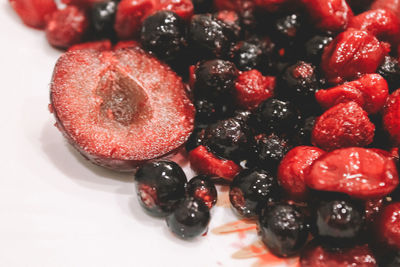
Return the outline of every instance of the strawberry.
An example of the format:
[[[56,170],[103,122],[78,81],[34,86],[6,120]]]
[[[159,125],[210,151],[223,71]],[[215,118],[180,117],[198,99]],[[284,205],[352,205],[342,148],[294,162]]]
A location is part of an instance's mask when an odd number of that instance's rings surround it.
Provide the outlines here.
[[[166,66],[137,47],[136,48],[111,51],[80,50],[65,53],[58,61],[54,71],[51,88],[51,106],[57,121],[57,126],[67,139],[87,158],[99,165],[123,171],[131,170],[140,163],[166,155],[176,150],[185,143],[193,128],[194,116],[194,107],[187,97],[184,85],[176,74]]]
[[[388,85],[384,78],[378,74],[367,74],[354,81],[348,82],[326,90],[320,90],[315,93],[316,99],[321,106],[326,109],[330,108],[337,104],[354,101],[370,114],[378,113],[384,105],[388,96]]]
[[[313,145],[317,146],[327,151],[345,147],[358,146],[365,146],[371,143],[373,140],[375,128],[374,124],[370,121],[366,112],[355,102],[348,102],[339,104],[331,108],[324,113],[316,120],[312,135],[312,141]]]
[[[376,229],[377,239],[390,247],[395,249],[400,250],[400,202],[392,203],[384,208],[380,215],[377,219]]]
[[[87,42],[74,45],[68,48],[68,51],[80,50],[85,49],[93,49],[99,51],[106,51],[111,50],[112,46],[110,40],[103,40],[99,41]]]
[[[399,145],[400,143],[400,126],[399,122],[400,118],[400,89],[398,89],[389,96],[385,105],[383,112],[383,119],[384,127],[391,137],[392,141],[397,145]]]
[[[216,157],[215,155],[207,150],[207,148],[201,145],[189,152],[189,158],[191,166],[194,170],[200,174],[207,175],[213,177],[223,178],[224,179],[230,181],[240,172],[241,168],[237,164],[232,161]]]
[[[140,47],[140,43],[137,41],[131,40],[129,41],[121,41],[116,44],[115,45],[113,49],[116,50],[125,48],[129,48]]]
[[[375,0],[371,6],[370,9],[386,9],[390,10],[398,16],[400,15],[400,0]]]
[[[43,29],[46,25],[46,21],[47,17],[57,10],[57,7],[54,0],[8,0],[15,11],[20,17],[25,24],[29,26],[34,28]]]
[[[316,190],[337,192],[347,194],[354,198],[365,199],[374,199],[381,198],[391,193],[399,185],[399,180],[396,165],[392,157],[388,157],[378,153],[373,150],[363,148],[354,147],[348,148],[340,149],[327,153],[316,160],[310,168],[305,180],[308,187]]]
[[[61,2],[67,5],[71,5],[78,6],[82,8],[89,8],[95,4],[97,3],[104,2],[104,0],[61,0]]]

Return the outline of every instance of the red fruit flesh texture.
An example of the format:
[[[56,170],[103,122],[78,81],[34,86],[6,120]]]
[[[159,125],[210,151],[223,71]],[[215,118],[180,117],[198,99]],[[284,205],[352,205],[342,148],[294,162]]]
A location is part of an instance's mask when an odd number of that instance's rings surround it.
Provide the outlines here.
[[[371,5],[370,9],[386,9],[390,10],[395,13],[399,18],[400,14],[400,0],[375,0],[373,4]]]
[[[190,152],[189,157],[190,163],[192,168],[199,174],[207,175],[213,177],[218,177],[230,181],[240,172],[241,168],[237,164],[232,161],[219,158],[207,150],[207,148],[203,146],[199,146]]]
[[[321,106],[326,109],[330,108],[340,103],[344,103],[354,101],[370,114],[378,113],[383,107],[388,96],[388,85],[385,79],[378,74],[367,74],[356,80],[325,90],[318,90],[315,95],[316,99]]]
[[[43,29],[46,25],[46,21],[49,15],[58,9],[54,1],[55,0],[8,0],[15,11],[26,25],[34,28]]]
[[[89,22],[85,12],[78,8],[74,6],[69,6],[64,9],[54,12],[49,19],[46,28],[46,36],[49,43],[53,46],[59,48],[67,48],[73,45],[81,42],[89,26]]]
[[[114,28],[117,34],[120,39],[129,39],[135,37],[139,34],[142,22],[155,8],[155,2],[151,0],[122,0],[118,5],[115,21]]]
[[[308,13],[311,18],[314,22],[316,27],[321,30],[324,31],[340,32],[346,29],[350,20],[353,16],[353,12],[345,0],[301,0],[301,1]]]
[[[311,188],[316,190],[337,192],[347,194],[354,198],[365,199],[374,199],[381,198],[389,194],[396,188],[399,183],[397,168],[395,163],[391,157],[387,157],[374,151],[369,149],[353,147],[335,150],[324,155],[317,159],[310,168],[305,180],[307,185]]]
[[[112,46],[110,40],[101,40],[103,41],[98,41],[82,43],[74,45],[68,48],[68,51],[82,50],[87,49],[91,49],[99,51],[107,51],[111,50]]]
[[[166,10],[171,11],[175,13],[183,19],[187,21],[189,21],[193,15],[194,13],[194,8],[193,4],[191,0],[157,0],[160,2],[156,5],[158,6],[154,12],[158,11],[159,10]]]
[[[338,35],[324,50],[321,63],[321,68],[328,81],[333,84],[338,84],[348,80],[352,80],[357,78],[363,74],[374,73],[390,50],[390,46],[389,44],[378,41],[375,36],[368,32],[353,29],[349,29]]]
[[[365,30],[371,33],[376,36],[380,40],[389,42],[396,45],[400,42],[400,21],[397,17],[392,11],[385,9],[377,9],[373,10],[370,10],[352,18],[349,27],[360,30]]]
[[[377,236],[380,241],[397,250],[400,250],[400,202],[396,202],[386,206],[380,214],[377,225]]]
[[[400,145],[400,93],[400,89],[398,89],[389,96],[385,105],[383,112],[383,119],[384,127],[389,134],[391,138],[395,145]]]
[[[377,267],[377,262],[373,253],[367,245],[358,246],[351,248],[339,250],[325,250],[322,246],[309,245],[303,252],[300,259],[300,267],[348,267],[352,266],[363,267]]]
[[[278,181],[281,186],[285,191],[293,200],[297,200],[301,201],[307,199],[308,194],[308,190],[305,181],[305,176],[313,162],[325,153],[324,151],[320,149],[315,147],[303,146],[298,146],[288,152],[283,159],[280,164],[278,168]]]
[[[57,125],[67,139],[87,158],[99,165],[122,171],[129,171],[139,164],[152,159],[159,158],[176,150],[185,143],[193,128],[194,116],[194,107],[186,95],[184,85],[179,77],[166,66],[139,48],[100,52],[92,50],[83,50],[68,52],[59,59],[55,67],[51,87],[51,105],[57,120]]]
[[[321,148],[326,151],[331,151],[340,148],[356,146],[365,146],[371,143],[373,140],[375,128],[374,124],[369,120],[368,115],[357,103],[353,102],[339,104],[331,108],[321,115],[316,121],[312,134],[312,144]]]
[[[247,71],[239,75],[235,84],[235,95],[236,101],[239,107],[247,110],[251,110],[257,107],[260,103],[273,96],[274,88],[275,90],[276,81],[275,77],[271,76],[263,76],[259,71],[255,70]]]

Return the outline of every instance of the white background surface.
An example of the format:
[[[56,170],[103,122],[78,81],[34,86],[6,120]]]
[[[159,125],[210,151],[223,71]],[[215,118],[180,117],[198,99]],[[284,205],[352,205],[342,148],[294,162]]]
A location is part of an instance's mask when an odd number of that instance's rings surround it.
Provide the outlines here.
[[[58,130],[53,126],[54,120],[47,108],[49,101],[49,84],[54,64],[60,53],[48,45],[43,32],[25,27],[14,13],[6,0],[1,0],[0,5],[0,109],[0,123],[1,127],[0,144],[0,267],[29,266],[51,267],[66,266],[205,266],[250,266],[257,260],[235,260],[230,257],[238,248],[256,240],[256,236],[251,236],[249,242],[241,241],[236,234],[223,236],[211,234],[191,242],[180,241],[169,233],[164,221],[148,217],[139,207],[134,192],[132,177],[112,172],[92,165],[84,160],[66,144]],[[237,219],[230,209],[218,208],[212,214],[211,228]]]

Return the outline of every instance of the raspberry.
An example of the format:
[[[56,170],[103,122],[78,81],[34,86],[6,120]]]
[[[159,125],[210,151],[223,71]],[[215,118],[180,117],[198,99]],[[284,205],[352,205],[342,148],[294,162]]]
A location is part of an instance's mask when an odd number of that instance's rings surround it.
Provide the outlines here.
[[[326,109],[330,108],[340,103],[344,103],[354,101],[370,114],[378,113],[384,105],[388,96],[388,85],[384,78],[378,74],[367,74],[356,80],[325,90],[320,90],[316,92],[315,96],[319,104]]]
[[[382,62],[384,58],[389,52],[389,45],[386,43],[380,42],[369,32],[352,29],[346,31],[341,33],[326,47],[322,55],[321,68],[329,82],[335,84],[356,78],[360,75],[370,73],[374,73]]]
[[[396,202],[389,205],[384,208],[377,220],[376,230],[378,239],[391,247],[395,249],[400,250],[400,202]]]
[[[278,168],[278,182],[290,197],[296,200],[304,200],[307,198],[308,190],[305,183],[305,176],[308,170],[314,161],[324,154],[325,152],[319,148],[306,146],[298,146],[288,152],[282,160]]]
[[[54,0],[8,0],[15,11],[20,17],[25,24],[31,27],[42,29],[46,26],[46,21],[47,17],[57,10],[57,7]]]
[[[67,6],[65,9],[59,10],[53,13],[49,19],[46,28],[46,36],[49,43],[53,46],[60,48],[67,48],[82,41],[83,38],[89,26],[88,18],[84,12],[78,8],[74,6]]]
[[[392,141],[397,145],[399,145],[400,143],[400,126],[399,122],[400,118],[400,89],[398,89],[389,96],[385,105],[383,113],[383,119],[384,127],[391,137]]]
[[[354,198],[365,199],[372,199],[381,198],[389,194],[396,188],[399,183],[398,174],[396,165],[391,157],[387,157],[370,149],[353,147],[349,148],[339,149],[328,153],[322,156],[314,162],[305,178],[306,184],[311,188],[316,190],[337,192],[347,194]]]
[[[371,33],[381,40],[396,44],[400,43],[400,22],[394,13],[386,9],[378,9],[365,12],[357,16],[352,18],[350,22],[349,27],[360,30],[365,30]]]
[[[340,148],[355,146],[365,146],[369,144],[373,141],[375,126],[369,119],[366,112],[355,102],[348,102],[339,104],[329,109],[318,118],[315,124],[312,134],[312,143],[324,150],[329,151]]]
[[[238,76],[235,85],[235,91],[236,101],[239,107],[247,110],[251,110],[257,107],[260,103],[269,98],[272,97],[274,92],[276,81],[275,77],[271,76],[263,76],[259,71],[255,70],[244,72]]]
[[[232,161],[219,158],[218,159],[215,155],[208,151],[206,147],[202,146],[198,146],[198,147],[191,151],[190,150],[189,157],[191,166],[194,170],[200,174],[207,175],[213,177],[219,177],[230,181],[240,172],[241,168],[237,164]]]
[[[68,51],[82,50],[85,49],[91,49],[99,51],[107,51],[112,49],[112,45],[110,41],[111,40],[101,40],[103,41],[98,41],[82,43],[74,45],[68,48]]]
[[[350,20],[353,16],[353,12],[345,0],[300,0],[305,7],[315,24],[317,28],[323,31],[329,31],[338,32],[346,29]]]

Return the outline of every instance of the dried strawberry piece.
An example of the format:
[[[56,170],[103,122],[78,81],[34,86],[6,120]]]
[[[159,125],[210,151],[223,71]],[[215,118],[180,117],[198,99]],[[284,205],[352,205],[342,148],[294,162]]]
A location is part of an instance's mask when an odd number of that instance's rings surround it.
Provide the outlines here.
[[[316,121],[312,134],[312,144],[321,148],[324,150],[329,151],[340,148],[355,146],[365,146],[371,143],[373,140],[375,128],[374,124],[369,120],[368,115],[356,102],[348,102],[339,104],[331,108],[321,115]]]
[[[135,37],[139,33],[143,20],[155,9],[155,5],[154,1],[150,0],[122,0],[118,5],[115,21],[114,28],[117,34],[120,39],[129,39]]]
[[[46,21],[47,17],[57,10],[57,7],[54,0],[9,0],[10,4],[25,24],[31,27],[42,29],[46,26]]]
[[[194,108],[186,94],[185,87],[180,78],[168,67],[137,47],[135,48],[101,52],[93,50],[81,50],[68,52],[59,59],[55,68],[51,85],[51,101],[52,109],[57,120],[57,125],[67,139],[87,158],[99,165],[123,171],[133,170],[137,165],[149,160],[162,157],[177,150],[183,145],[193,130],[194,116]]]
[[[399,124],[400,118],[400,89],[398,89],[389,96],[385,105],[383,113],[383,119],[384,127],[391,137],[392,141],[397,145],[399,145],[400,143],[400,122]]]
[[[202,146],[199,146],[193,150],[189,154],[189,158],[191,166],[197,173],[214,177],[219,177],[230,181],[240,172],[241,168],[237,164],[232,161],[223,159],[217,157],[212,153],[208,151],[206,147]]]
[[[400,15],[400,0],[375,0],[373,4],[371,5],[370,9],[386,9],[390,10],[398,16]]]
[[[356,198],[363,199],[374,199],[381,198],[389,194],[396,188],[399,183],[398,173],[395,163],[391,157],[387,157],[372,150],[363,148],[354,147],[335,150],[324,155],[315,161],[309,170],[305,180],[308,186],[316,190],[344,193]]]
[[[160,0],[155,11],[162,10],[166,10],[171,11],[175,13],[183,19],[187,21],[189,21],[193,15],[194,13],[194,8],[193,4],[191,0]]]
[[[100,40],[102,41],[87,42],[74,45],[68,48],[68,51],[82,50],[85,49],[91,49],[99,51],[106,51],[111,50],[112,46],[110,40]]]
[[[313,162],[325,153],[324,151],[316,147],[304,146],[298,146],[288,152],[280,163],[278,170],[278,181],[281,186],[286,192],[289,196],[295,200],[305,200],[308,194],[308,190],[305,181],[305,176]]]
[[[342,31],[346,29],[350,20],[353,16],[353,12],[345,0],[300,0],[305,7],[309,15],[314,22],[317,28],[323,31],[330,31],[337,32]]]
[[[390,45],[379,41],[375,36],[368,32],[353,29],[349,29],[338,35],[324,50],[321,63],[321,68],[329,82],[333,84],[337,84],[345,81],[354,79],[363,74],[374,73],[390,50]]]
[[[67,6],[65,9],[59,10],[53,13],[50,17],[46,27],[46,36],[48,41],[52,46],[60,48],[67,48],[73,45],[81,42],[89,26],[89,21],[87,16],[84,11],[74,6]]]
[[[364,267],[377,267],[377,261],[368,245],[356,246],[352,248],[339,249],[331,250],[327,250],[322,247],[314,242],[311,242],[305,249],[301,254],[300,263],[300,267],[347,267],[351,266]]]
[[[242,108],[247,110],[251,110],[257,107],[260,103],[269,98],[273,96],[274,88],[275,90],[276,81],[275,77],[271,76],[264,76],[257,70],[252,70],[244,72],[238,76],[235,85],[235,96],[238,106]]]
[[[354,28],[360,30],[365,30],[371,33],[381,40],[396,44],[400,43],[400,21],[394,13],[386,9],[376,9],[374,10],[370,10],[352,18],[350,22],[349,27]]]
[[[376,231],[378,240],[400,251],[400,202],[396,202],[388,205],[383,210],[378,218],[378,221],[376,225]]]
[[[116,44],[115,45],[113,49],[115,50],[129,48],[140,47],[140,43],[136,41],[132,40],[127,40],[129,41],[121,41]]]
[[[356,80],[325,90],[318,90],[315,95],[316,99],[321,106],[326,109],[330,108],[340,103],[344,103],[354,101],[370,114],[374,114],[380,111],[386,102],[389,93],[388,89],[388,85],[385,79],[378,74],[367,74]]]

